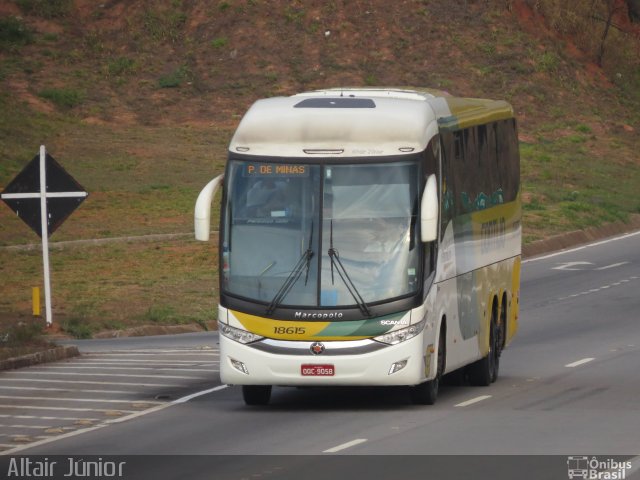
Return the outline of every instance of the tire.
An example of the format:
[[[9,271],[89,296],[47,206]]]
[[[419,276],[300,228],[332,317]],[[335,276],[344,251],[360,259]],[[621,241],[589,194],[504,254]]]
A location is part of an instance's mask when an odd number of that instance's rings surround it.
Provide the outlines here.
[[[437,398],[439,387],[439,378],[436,378],[418,385],[411,387],[410,394],[412,403],[419,405],[431,405],[435,404]]]
[[[439,339],[436,377],[431,380],[415,386],[411,387],[410,394],[412,402],[419,405],[432,405],[436,402],[439,391],[439,385],[445,368],[446,356],[446,346],[444,332],[441,332]]]
[[[246,385],[242,387],[243,398],[246,405],[253,406],[268,405],[271,396],[271,392],[272,388],[271,385]]]
[[[470,384],[476,386],[488,386],[497,380],[499,369],[500,349],[500,338],[494,317],[492,320],[490,328],[489,349],[487,356],[475,362],[468,367],[468,376]]]

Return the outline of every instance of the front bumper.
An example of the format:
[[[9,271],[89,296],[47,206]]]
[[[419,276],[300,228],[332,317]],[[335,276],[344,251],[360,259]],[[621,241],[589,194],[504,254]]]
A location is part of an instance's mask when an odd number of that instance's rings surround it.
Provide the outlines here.
[[[427,353],[423,345],[423,332],[415,337],[397,345],[383,345],[369,340],[356,342],[336,341],[324,341],[325,353],[318,355],[312,354],[306,342],[289,342],[289,346],[277,345],[268,341],[254,344],[244,345],[223,336],[220,337],[220,375],[223,383],[237,385],[325,386],[373,386],[396,385],[416,385],[426,380]],[[335,376],[302,376],[301,365],[334,365]],[[389,374],[392,364],[406,360],[406,366],[395,373]],[[244,373],[234,366],[232,360],[243,363],[248,373]]]

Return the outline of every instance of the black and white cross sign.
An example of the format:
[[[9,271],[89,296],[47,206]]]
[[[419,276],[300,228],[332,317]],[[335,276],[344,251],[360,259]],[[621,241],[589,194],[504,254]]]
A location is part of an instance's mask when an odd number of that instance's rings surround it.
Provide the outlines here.
[[[45,147],[41,146],[39,155],[33,158],[27,165],[7,186],[0,196],[9,207],[42,238],[45,288],[46,320],[48,325],[52,323],[51,304],[51,294],[49,268],[48,238],[80,204],[88,195],[84,188],[56,162],[54,158],[46,153]]]
[[[82,202],[88,195],[84,188],[59,165],[51,155],[45,153],[43,163],[40,155],[33,158],[27,165],[9,184],[2,193],[2,200],[29,226],[41,237],[45,229],[49,237]],[[46,209],[46,224],[42,222],[42,207]]]

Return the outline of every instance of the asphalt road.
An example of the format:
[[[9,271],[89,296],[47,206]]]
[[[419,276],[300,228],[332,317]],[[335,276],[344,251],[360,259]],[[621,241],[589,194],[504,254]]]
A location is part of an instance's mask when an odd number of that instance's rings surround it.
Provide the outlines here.
[[[244,407],[239,388],[221,386],[213,367],[207,381],[186,382],[159,406],[128,415],[128,420],[96,425],[80,430],[70,430],[54,441],[48,437],[32,448],[7,450],[14,455],[218,455],[167,463],[166,456],[152,462],[162,478],[302,478],[330,477],[349,478],[366,470],[368,478],[430,478],[568,478],[568,468],[585,458],[601,463],[594,478],[640,478],[640,266],[640,233],[586,247],[528,260],[523,265],[520,330],[513,344],[502,355],[500,379],[490,387],[444,386],[435,407],[411,406],[406,390],[399,388],[274,389],[271,406],[255,408]],[[150,354],[153,350],[174,351],[172,359],[199,349],[216,356],[216,334],[188,335],[161,338],[105,340],[78,343],[81,351],[96,355],[127,350]],[[611,460],[615,456],[628,464],[621,471]]]

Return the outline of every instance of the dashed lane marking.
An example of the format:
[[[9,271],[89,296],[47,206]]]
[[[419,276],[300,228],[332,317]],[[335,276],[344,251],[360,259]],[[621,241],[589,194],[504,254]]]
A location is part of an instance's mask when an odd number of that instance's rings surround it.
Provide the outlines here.
[[[347,449],[356,445],[358,445],[367,442],[367,439],[355,439],[351,441],[350,441],[323,451],[323,453],[335,453],[339,451]]]
[[[595,360],[595,358],[589,357],[590,358],[586,358],[570,363],[565,365],[565,367],[569,368],[573,368],[590,362],[594,360]]]
[[[492,397],[491,395],[482,395],[460,403],[456,404],[455,407],[466,407],[477,403],[483,401]]]
[[[557,300],[564,300],[594,293],[614,287],[616,287],[638,279],[640,277],[634,276],[630,276],[632,277],[626,278],[614,283],[608,284],[602,286],[566,296],[562,297],[558,297]]]
[[[620,262],[597,268],[594,270],[606,270],[611,268],[615,268],[624,265],[629,264],[628,260],[623,262]]]

